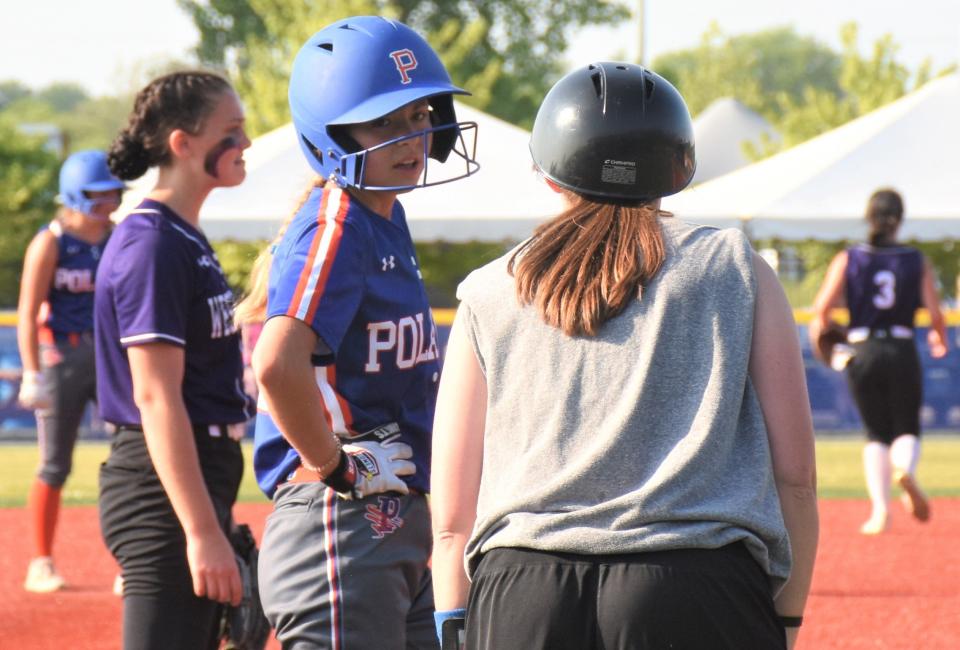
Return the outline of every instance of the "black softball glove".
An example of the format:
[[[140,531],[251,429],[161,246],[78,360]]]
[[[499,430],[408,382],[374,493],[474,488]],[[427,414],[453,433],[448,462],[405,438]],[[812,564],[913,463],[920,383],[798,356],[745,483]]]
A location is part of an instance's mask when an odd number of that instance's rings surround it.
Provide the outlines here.
[[[225,642],[224,650],[263,650],[269,637],[271,627],[263,612],[258,591],[258,575],[257,571],[258,551],[254,537],[249,527],[245,524],[239,524],[230,532],[229,539],[234,549],[243,586],[243,596],[239,606],[225,605],[221,625],[221,637]]]

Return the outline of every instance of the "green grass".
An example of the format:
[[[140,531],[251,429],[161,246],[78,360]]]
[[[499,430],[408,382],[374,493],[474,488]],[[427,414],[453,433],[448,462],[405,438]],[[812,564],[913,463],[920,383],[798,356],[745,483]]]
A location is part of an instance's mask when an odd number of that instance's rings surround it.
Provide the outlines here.
[[[0,507],[17,507],[25,504],[27,492],[39,460],[37,446],[32,443],[13,443],[0,445]],[[109,444],[105,442],[84,442],[77,445],[74,457],[74,468],[64,488],[63,496],[65,505],[91,505],[97,502],[97,485],[99,464],[106,459],[109,453]],[[252,443],[244,443],[245,470],[238,500],[245,502],[268,501],[255,483],[252,465]]]
[[[818,491],[821,497],[830,498],[847,497],[866,498],[862,461],[863,438],[818,439],[817,451]],[[922,454],[917,472],[919,482],[930,496],[960,496],[960,441],[960,437],[931,435],[924,438],[922,444]]]
[[[825,498],[866,498],[861,459],[863,441],[859,438],[821,438],[817,444],[817,458],[820,495]],[[960,496],[960,436],[928,436],[923,443],[923,453],[918,472],[919,479],[925,490],[932,496]],[[0,507],[18,507],[24,505],[27,492],[38,461],[36,444],[18,443],[0,445]],[[64,502],[68,505],[87,505],[96,503],[98,466],[108,456],[109,444],[101,442],[83,442],[77,446],[74,461],[74,470],[64,489]],[[238,500],[245,502],[266,501],[266,497],[261,493],[255,483],[252,467],[252,446],[245,442],[244,451],[246,466]]]

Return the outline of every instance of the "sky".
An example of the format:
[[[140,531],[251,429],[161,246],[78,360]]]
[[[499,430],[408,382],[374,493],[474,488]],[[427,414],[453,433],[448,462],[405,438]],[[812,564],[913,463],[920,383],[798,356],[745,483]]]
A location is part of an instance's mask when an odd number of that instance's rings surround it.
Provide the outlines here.
[[[0,0],[4,20],[0,27],[0,81],[16,79],[35,89],[57,81],[77,82],[95,97],[135,89],[142,80],[139,75],[154,62],[175,59],[187,60],[199,36],[189,17],[170,0]],[[960,0],[646,0],[644,48],[647,63],[662,53],[695,46],[714,20],[725,34],[733,35],[792,25],[800,35],[811,36],[838,51],[840,25],[853,20],[860,26],[860,46],[864,53],[882,35],[890,32],[900,47],[896,60],[914,69],[929,56],[936,70],[957,61],[960,56]],[[586,62],[636,56],[638,29],[634,21],[617,27],[585,28],[571,35],[571,48],[565,58],[571,66]],[[625,0],[633,8],[638,0]]]

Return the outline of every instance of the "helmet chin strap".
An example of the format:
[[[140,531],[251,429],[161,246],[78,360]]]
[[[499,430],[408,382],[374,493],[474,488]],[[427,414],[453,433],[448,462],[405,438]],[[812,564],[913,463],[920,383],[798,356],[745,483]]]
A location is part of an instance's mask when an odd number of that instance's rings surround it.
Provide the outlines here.
[[[228,136],[212,147],[205,157],[204,162],[204,169],[212,178],[219,178],[218,167],[220,158],[229,150],[239,147],[239,141],[233,136]]]

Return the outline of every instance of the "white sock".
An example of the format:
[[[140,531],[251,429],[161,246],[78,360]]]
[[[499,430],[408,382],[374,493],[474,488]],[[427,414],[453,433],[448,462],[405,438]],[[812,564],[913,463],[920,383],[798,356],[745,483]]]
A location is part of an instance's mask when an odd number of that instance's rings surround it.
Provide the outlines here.
[[[917,435],[911,434],[904,434],[896,438],[893,442],[890,449],[890,455],[894,468],[901,469],[907,472],[910,475],[914,477],[920,454],[920,441]]]
[[[871,519],[878,516],[886,516],[890,498],[891,476],[891,463],[889,451],[889,447],[883,443],[870,441],[865,445],[863,453],[864,469],[867,489],[872,505]]]

